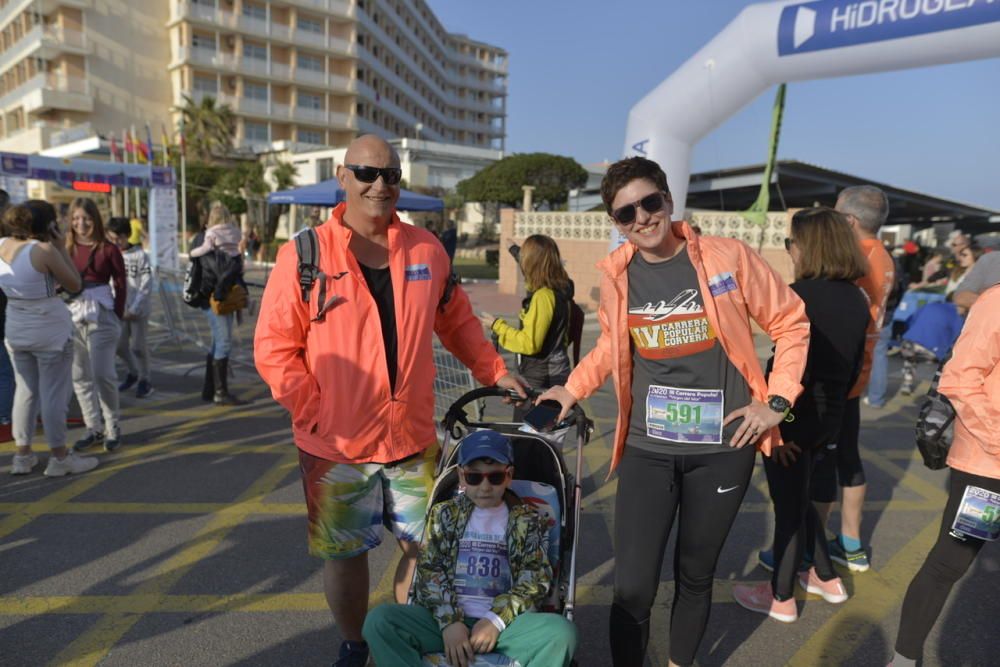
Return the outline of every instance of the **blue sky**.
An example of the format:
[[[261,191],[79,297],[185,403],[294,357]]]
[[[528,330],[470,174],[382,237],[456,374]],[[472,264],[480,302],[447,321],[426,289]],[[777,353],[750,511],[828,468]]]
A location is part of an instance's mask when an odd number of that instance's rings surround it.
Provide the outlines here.
[[[533,0],[428,0],[447,30],[504,47],[510,53],[507,149],[512,152],[545,151],[571,156],[583,163],[620,158],[628,109],[711,39],[749,3],[732,0]],[[883,182],[1000,211],[1000,58],[936,67],[789,84],[778,158],[801,160]],[[763,162],[766,154],[773,88],[703,139],[695,148],[692,172]]]

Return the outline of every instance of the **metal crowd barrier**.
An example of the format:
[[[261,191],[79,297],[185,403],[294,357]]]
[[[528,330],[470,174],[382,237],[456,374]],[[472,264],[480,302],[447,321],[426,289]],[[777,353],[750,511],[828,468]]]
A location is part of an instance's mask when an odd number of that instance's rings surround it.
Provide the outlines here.
[[[150,318],[150,323],[154,330],[149,338],[152,351],[167,342],[192,346],[206,353],[210,351],[212,338],[210,325],[204,312],[189,306],[182,300],[184,270],[158,268],[157,273],[156,288],[159,294],[159,302],[155,303]],[[435,398],[435,415],[440,418],[455,400],[477,385],[470,371],[435,339],[433,352],[436,371],[434,386]],[[247,280],[248,294],[248,306],[240,315],[240,321],[234,326],[230,363],[254,369],[253,350],[253,337],[264,285]]]

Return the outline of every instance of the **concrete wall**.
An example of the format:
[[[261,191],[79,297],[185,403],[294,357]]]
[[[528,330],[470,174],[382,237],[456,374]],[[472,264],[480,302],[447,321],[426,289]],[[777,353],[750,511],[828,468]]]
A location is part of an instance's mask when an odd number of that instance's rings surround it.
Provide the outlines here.
[[[604,212],[569,213],[565,212],[526,212],[506,209],[501,212],[501,225],[499,291],[506,294],[518,294],[524,289],[519,269],[507,249],[513,243],[522,243],[524,239],[533,234],[546,234],[557,241],[567,270],[576,287],[576,300],[585,309],[596,310],[599,299],[600,272],[595,265],[609,253],[612,223]],[[687,218],[701,228],[703,235],[726,236],[743,240],[756,249],[760,247],[761,255],[787,282],[791,282],[793,276],[792,263],[783,247],[789,221],[788,213],[772,213],[768,215],[768,223],[763,229],[754,226],[735,213],[708,211],[689,211]]]

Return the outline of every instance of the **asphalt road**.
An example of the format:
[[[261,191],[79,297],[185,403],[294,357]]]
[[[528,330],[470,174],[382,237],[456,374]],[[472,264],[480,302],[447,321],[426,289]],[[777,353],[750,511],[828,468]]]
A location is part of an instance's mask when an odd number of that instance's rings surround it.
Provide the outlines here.
[[[146,400],[123,397],[124,448],[113,454],[100,453],[101,467],[89,474],[58,479],[43,478],[41,469],[26,477],[7,476],[8,457],[0,471],[0,665],[216,666],[221,665],[329,665],[341,640],[323,599],[319,563],[306,554],[304,505],[287,416],[274,404],[262,382],[246,367],[237,368],[234,389],[254,402],[244,408],[220,408],[200,402],[200,354],[158,336],[154,380],[158,392]],[[873,551],[873,570],[859,575],[843,574],[852,599],[836,607],[814,596],[801,597],[799,622],[789,626],[746,611],[731,601],[732,583],[765,580],[767,574],[756,566],[756,551],[769,546],[772,522],[761,466],[719,562],[711,620],[697,660],[701,665],[885,665],[891,653],[902,595],[935,539],[944,501],[945,473],[925,470],[914,452],[912,434],[915,411],[912,401],[897,397],[882,411],[864,410],[862,444],[870,482],[863,532]],[[585,455],[585,481],[579,557],[578,660],[584,666],[608,666],[607,626],[614,562],[611,540],[616,479],[606,481],[615,408],[607,387],[584,405],[598,426]],[[1000,552],[991,544],[954,592],[926,645],[926,665],[997,665],[996,619],[1000,617]],[[669,544],[652,623],[649,665],[666,665],[673,545]],[[396,554],[391,538],[371,554],[372,605],[388,600]]]

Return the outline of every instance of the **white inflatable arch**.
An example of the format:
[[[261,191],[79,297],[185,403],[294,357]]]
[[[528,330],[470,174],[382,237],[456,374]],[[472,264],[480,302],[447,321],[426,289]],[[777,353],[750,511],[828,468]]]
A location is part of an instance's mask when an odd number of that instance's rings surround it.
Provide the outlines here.
[[[780,83],[920,67],[1000,56],[1000,0],[780,0],[748,6],[719,34],[630,110],[625,139],[625,156],[642,155],[658,162],[665,169],[675,204],[675,219],[683,216],[688,187],[691,150],[700,139],[771,86]]]

